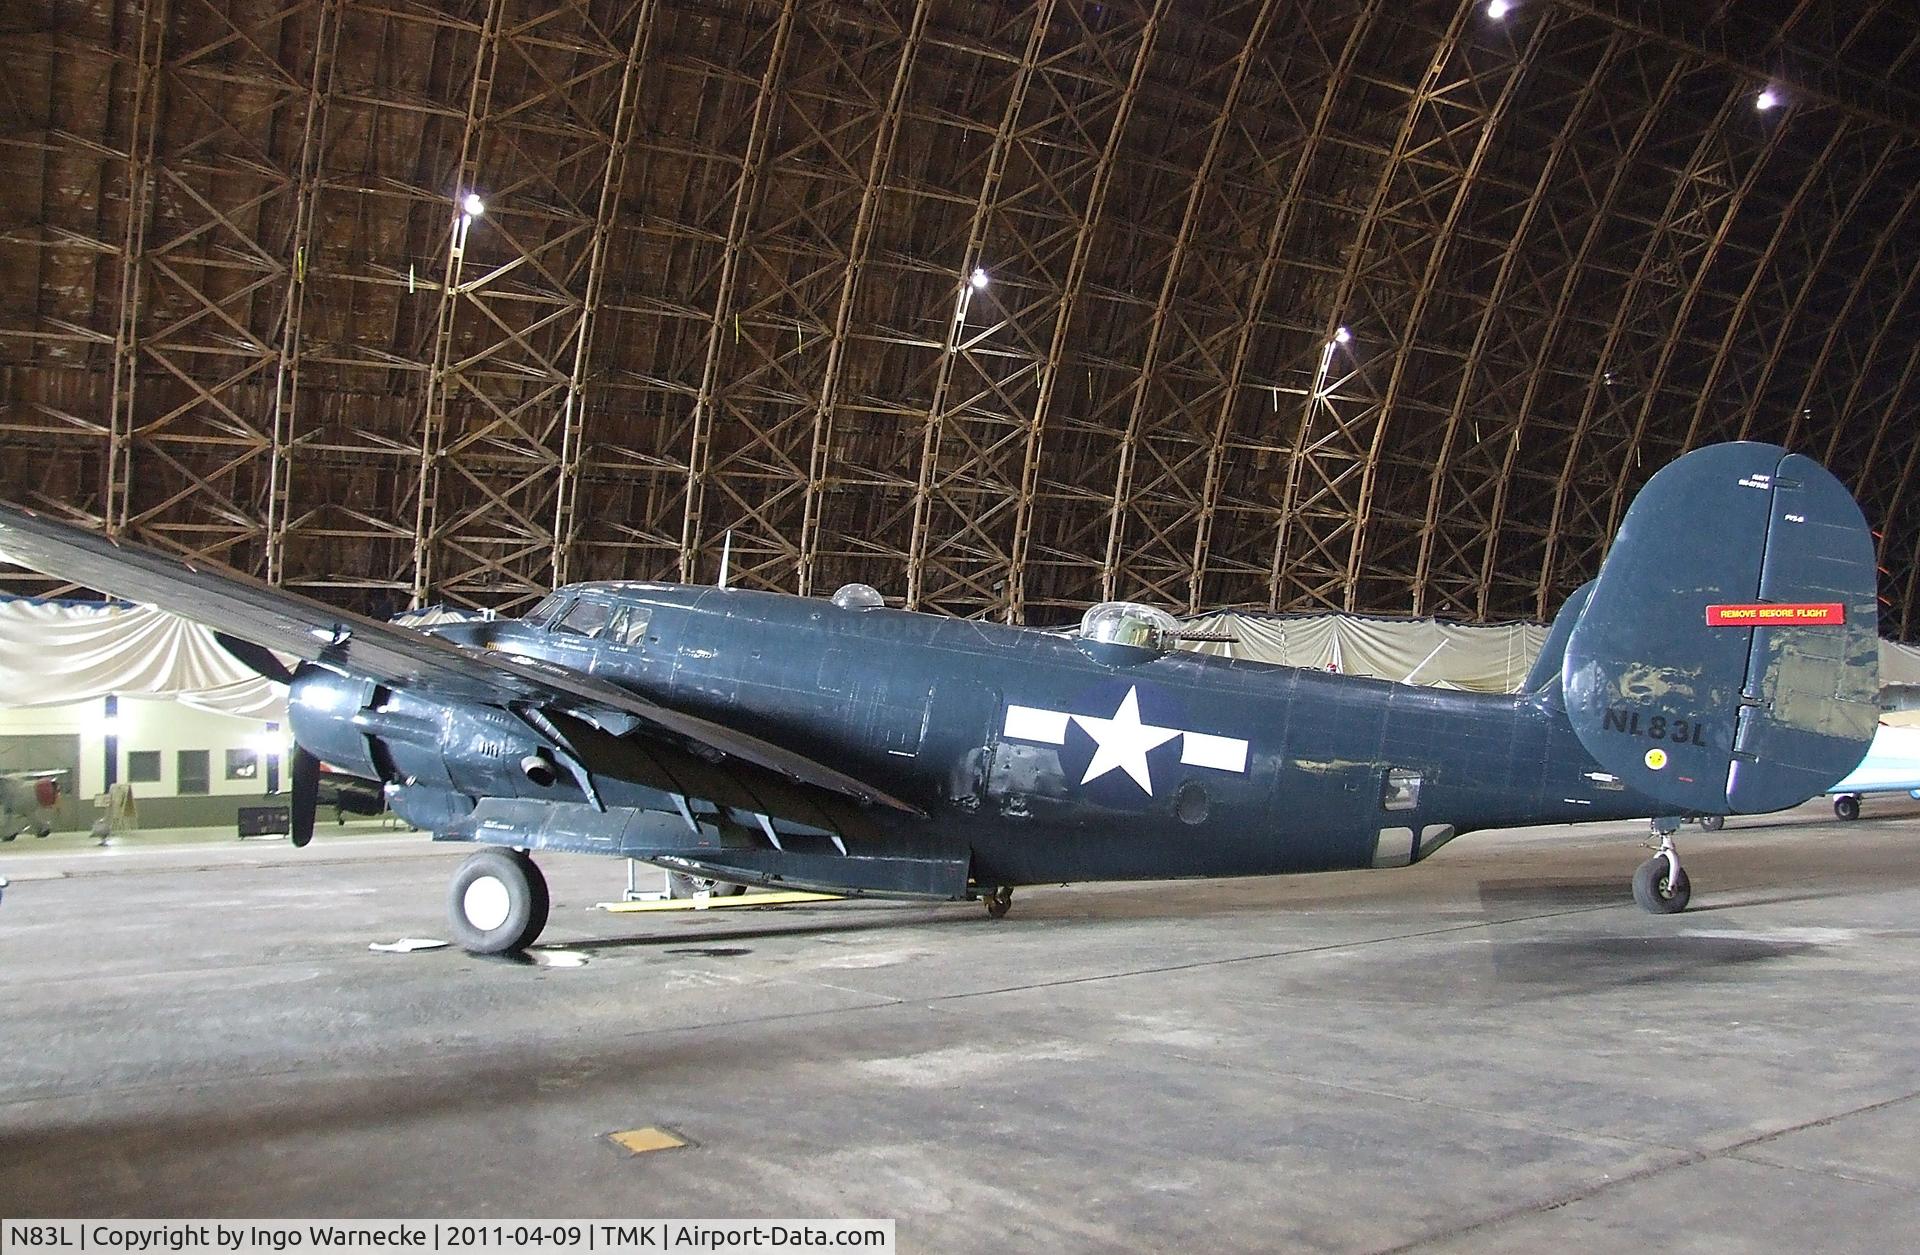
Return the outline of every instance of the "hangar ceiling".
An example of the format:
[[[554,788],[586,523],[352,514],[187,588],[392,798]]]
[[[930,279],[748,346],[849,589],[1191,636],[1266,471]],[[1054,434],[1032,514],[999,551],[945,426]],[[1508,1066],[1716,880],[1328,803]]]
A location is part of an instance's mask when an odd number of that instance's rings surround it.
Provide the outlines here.
[[[1051,623],[1116,594],[1168,604],[1542,617],[1591,573],[1637,484],[1685,447],[1742,435],[1778,441],[1831,462],[1880,528],[1888,634],[1919,635],[1920,15],[1908,2],[1659,5],[1628,0],[1514,0],[1511,9],[1409,0],[869,0],[15,0],[0,25],[0,494],[379,613],[433,600],[517,608],[556,581],[618,576],[712,581],[729,531],[735,582],[817,594],[858,578],[919,609]],[[1712,520],[1674,519],[1675,539],[1696,542]]]

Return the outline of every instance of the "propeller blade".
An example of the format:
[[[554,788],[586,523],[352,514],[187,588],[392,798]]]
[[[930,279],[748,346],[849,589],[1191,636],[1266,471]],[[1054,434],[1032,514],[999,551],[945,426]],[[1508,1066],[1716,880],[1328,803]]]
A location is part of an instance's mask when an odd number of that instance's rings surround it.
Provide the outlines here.
[[[294,673],[270,650],[260,645],[219,632],[214,632],[215,639],[222,647],[240,662],[266,679],[284,684],[290,684]]]
[[[296,744],[291,756],[290,842],[295,847],[305,847],[314,835],[320,763],[316,756]]]

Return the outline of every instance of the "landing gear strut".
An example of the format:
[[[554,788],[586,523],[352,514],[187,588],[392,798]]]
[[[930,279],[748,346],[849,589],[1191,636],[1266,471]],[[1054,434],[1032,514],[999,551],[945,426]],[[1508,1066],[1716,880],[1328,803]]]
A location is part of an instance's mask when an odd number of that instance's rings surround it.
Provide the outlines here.
[[[541,871],[524,851],[490,848],[475,853],[462,864],[451,882],[449,898],[450,921],[455,940],[467,951],[478,954],[496,954],[521,950],[535,942],[547,922],[550,903],[549,891]]]
[[[1010,909],[1012,898],[1012,886],[1002,885],[994,888],[982,896],[982,900],[990,917],[996,920],[1005,917]]]
[[[1679,861],[1671,830],[1663,831],[1660,821],[1655,821],[1652,837],[1657,838],[1657,846],[1649,842],[1658,852],[1639,866],[1633,878],[1633,893],[1636,903],[1646,911],[1658,914],[1676,913],[1685,909],[1690,897],[1690,882]]]

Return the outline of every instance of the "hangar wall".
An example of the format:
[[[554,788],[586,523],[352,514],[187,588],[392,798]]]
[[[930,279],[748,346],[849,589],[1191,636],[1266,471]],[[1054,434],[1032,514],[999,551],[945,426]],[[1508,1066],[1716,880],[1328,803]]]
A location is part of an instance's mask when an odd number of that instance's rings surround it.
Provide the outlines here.
[[[264,722],[195,709],[168,698],[146,699],[122,697],[117,704],[118,779],[131,782],[142,829],[233,824],[238,806],[268,803],[266,768],[260,757]],[[104,701],[99,699],[49,706],[0,709],[0,770],[19,771],[66,765],[24,760],[24,739],[61,736],[78,738],[78,778],[69,788],[78,803],[60,809],[61,829],[86,829],[99,814],[91,801],[106,790]],[[182,754],[205,754],[207,790],[202,794],[180,794]],[[133,780],[133,755],[157,753],[158,780]],[[228,754],[245,757],[253,763],[252,774],[229,777]]]

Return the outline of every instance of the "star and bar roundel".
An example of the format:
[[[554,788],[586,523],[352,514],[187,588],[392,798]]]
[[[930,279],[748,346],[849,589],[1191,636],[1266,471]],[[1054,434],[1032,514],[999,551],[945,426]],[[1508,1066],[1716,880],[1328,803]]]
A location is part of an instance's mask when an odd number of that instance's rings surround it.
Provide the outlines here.
[[[1245,774],[1249,747],[1246,740],[1184,728],[1143,723],[1140,716],[1137,686],[1130,687],[1110,716],[1011,704],[1006,707],[1003,735],[1008,739],[1055,746],[1066,745],[1069,725],[1077,725],[1094,741],[1095,750],[1079,782],[1084,785],[1116,771],[1126,774],[1148,797],[1155,793],[1147,754],[1179,737],[1182,764],[1226,772]]]

